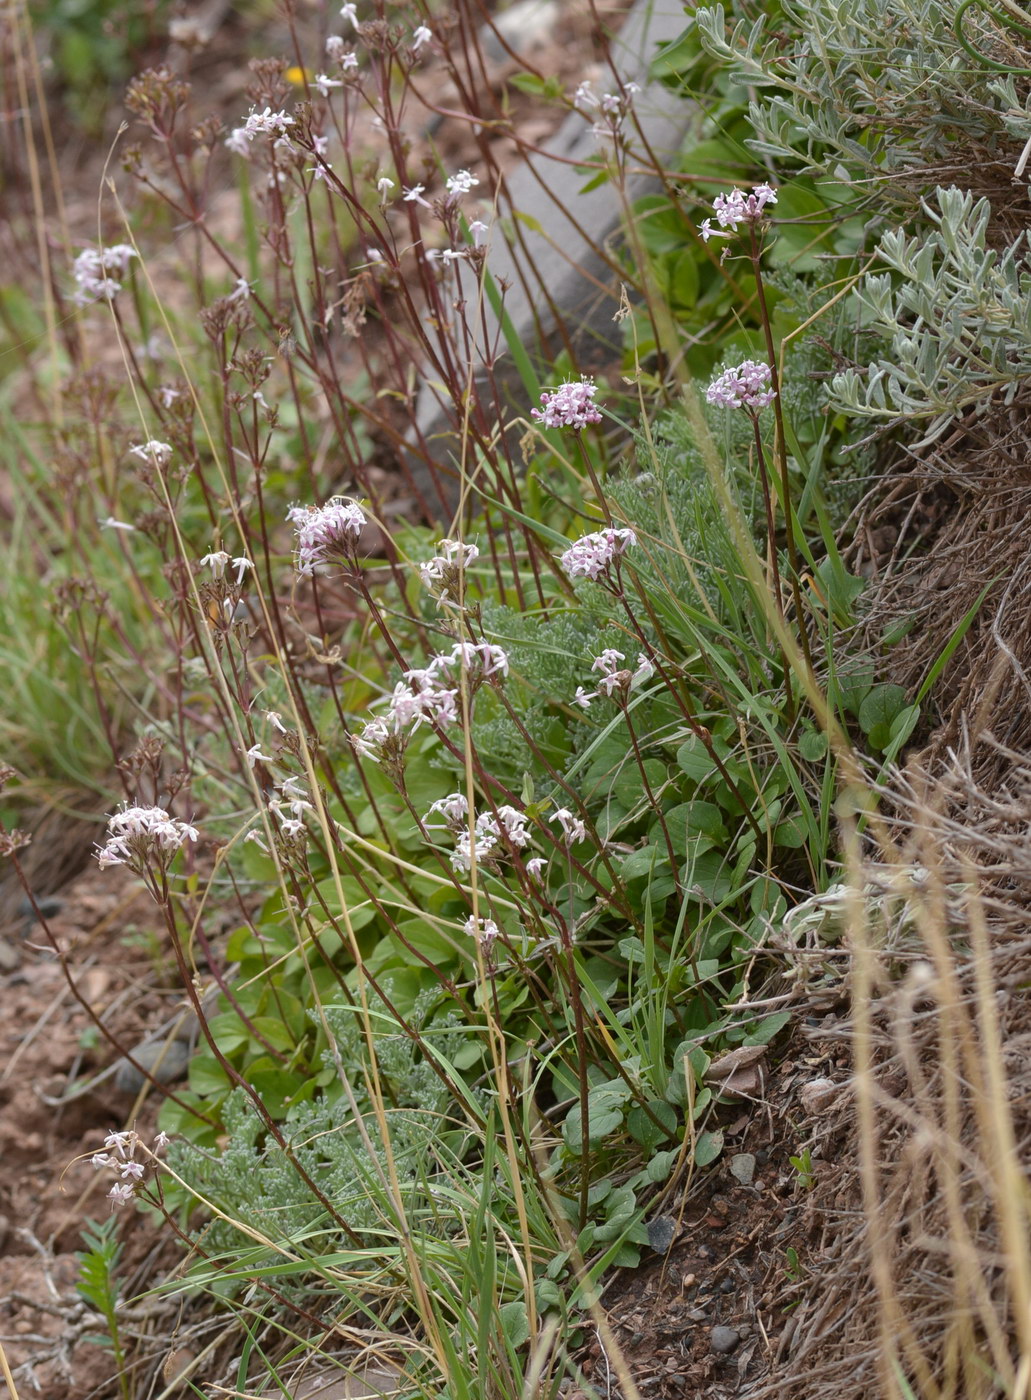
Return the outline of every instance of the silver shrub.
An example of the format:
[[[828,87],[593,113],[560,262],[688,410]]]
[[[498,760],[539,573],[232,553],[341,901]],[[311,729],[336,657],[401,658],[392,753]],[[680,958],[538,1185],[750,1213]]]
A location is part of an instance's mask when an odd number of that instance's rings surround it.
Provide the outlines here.
[[[900,229],[886,233],[879,242],[879,256],[892,271],[866,277],[857,293],[870,328],[882,334],[887,348],[864,374],[851,369],[835,376],[830,387],[835,404],[854,416],[887,420],[904,417],[930,419],[925,440],[935,439],[957,413],[999,395],[1008,403],[1031,374],[1031,274],[1025,264],[1025,233],[1001,253],[986,244],[991,212],[989,201],[954,188],[936,190],[935,206],[924,200],[922,209],[931,227],[912,237]]]

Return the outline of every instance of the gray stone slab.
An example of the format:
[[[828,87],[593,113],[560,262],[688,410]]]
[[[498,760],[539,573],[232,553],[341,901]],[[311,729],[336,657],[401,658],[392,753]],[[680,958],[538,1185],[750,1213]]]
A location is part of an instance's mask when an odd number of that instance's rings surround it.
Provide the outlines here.
[[[504,307],[520,342],[537,355],[554,355],[566,342],[555,332],[559,318],[572,335],[573,354],[589,363],[601,346],[607,359],[618,352],[621,337],[612,319],[619,305],[619,278],[597,250],[620,239],[623,213],[619,192],[610,181],[584,193],[585,176],[568,163],[596,161],[600,144],[589,119],[577,111],[569,115],[539,155],[531,155],[508,180],[499,223],[493,229],[486,266],[496,283],[508,283]],[[624,83],[636,82],[642,90],[634,98],[634,114],[649,147],[660,160],[671,160],[680,147],[695,110],[692,104],[661,84],[648,82],[646,75],[659,45],[677,38],[688,22],[682,0],[638,0],[610,47],[612,64]],[[445,464],[456,457],[454,411],[437,385],[424,383],[418,400],[417,421],[422,438],[429,441],[437,460]],[[515,404],[525,397],[511,355],[504,353],[494,371],[506,397]],[[626,192],[632,201],[658,187],[657,179],[635,171],[631,160]],[[486,333],[476,335],[478,352],[497,341],[499,321],[489,307],[485,308]],[[597,93],[618,90],[610,71],[605,68],[594,86]],[[518,237],[507,239],[505,229],[518,228]],[[515,221],[513,210],[525,216]]]

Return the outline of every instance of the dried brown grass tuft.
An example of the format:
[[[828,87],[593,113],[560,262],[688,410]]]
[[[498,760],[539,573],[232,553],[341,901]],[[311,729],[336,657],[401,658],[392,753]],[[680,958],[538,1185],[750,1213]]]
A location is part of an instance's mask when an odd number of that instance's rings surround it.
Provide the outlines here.
[[[851,567],[875,580],[864,629],[866,647],[876,656],[879,675],[916,692],[959,633],[967,629],[932,693],[925,764],[931,771],[948,762],[949,751],[962,751],[977,785],[988,790],[1005,782],[1009,765],[1006,750],[1027,751],[1031,738],[1031,541],[1027,526],[1031,513],[1031,397],[1026,392],[1011,405],[994,407],[980,418],[968,417],[947,439],[922,455],[913,454],[888,491],[881,488],[863,503],[850,555]],[[883,639],[908,624],[905,637],[886,648]]]
[[[945,773],[932,781],[919,766],[896,776],[885,803],[894,819],[895,846],[857,860],[849,878],[858,891],[848,925],[852,960],[852,1013],[837,1032],[851,1042],[855,1071],[852,1092],[821,1118],[811,1146],[819,1165],[805,1208],[813,1269],[777,1342],[767,1379],[748,1394],[766,1400],[789,1393],[811,1400],[865,1400],[872,1395],[960,1400],[1026,1395],[1031,1366],[1031,1254],[1027,1169],[1031,1163],[1031,1004],[1027,958],[1031,949],[1031,853],[1025,837],[1031,820],[1031,764],[1016,765],[1004,796],[979,788],[957,755]],[[890,897],[869,897],[878,887]]]

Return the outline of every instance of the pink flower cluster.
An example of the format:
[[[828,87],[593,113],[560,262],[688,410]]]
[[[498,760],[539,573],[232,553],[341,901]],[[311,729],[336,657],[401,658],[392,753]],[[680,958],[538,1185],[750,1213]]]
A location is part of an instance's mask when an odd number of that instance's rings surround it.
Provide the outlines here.
[[[97,859],[101,869],[123,864],[138,872],[155,864],[165,866],[187,840],[196,842],[199,834],[196,828],[184,822],[172,819],[163,807],[127,807],[108,819],[108,839],[105,845],[97,848]]]
[[[301,576],[312,576],[317,566],[327,564],[353,553],[354,545],[367,521],[362,509],[353,501],[335,496],[321,507],[306,505],[295,505],[288,510],[287,519],[293,524],[297,537],[296,567]]]
[[[364,723],[362,733],[352,736],[352,746],[358,754],[376,761],[383,759],[385,749],[401,736],[427,722],[444,729],[459,720],[459,677],[465,673],[473,687],[492,676],[507,676],[509,667],[507,653],[500,647],[485,641],[480,643],[457,642],[450,653],[434,656],[427,667],[404,672],[404,679],[395,686],[386,714]]]
[[[136,1160],[136,1155],[141,1143],[140,1135],[134,1130],[109,1133],[104,1142],[104,1151],[93,1154],[91,1164],[95,1170],[113,1168],[121,1179],[114,1184],[108,1193],[108,1198],[116,1205],[123,1205],[134,1199],[137,1186],[144,1179],[147,1163]],[[170,1140],[167,1134],[159,1131],[154,1140],[154,1147],[151,1158],[163,1150]]]
[[[747,360],[735,367],[729,368],[709,385],[706,391],[707,402],[712,405],[732,408],[745,407],[756,412],[767,405],[777,396],[771,387],[771,367],[766,363]]]
[[[601,421],[602,414],[593,401],[598,389],[593,381],[585,377],[578,381],[567,381],[554,390],[546,390],[539,396],[543,407],[530,409],[532,416],[548,428],[571,428],[580,431],[589,424]]]
[[[595,580],[610,567],[613,562],[624,555],[629,548],[637,545],[637,538],[633,530],[625,527],[609,527],[601,531],[583,536],[560,556],[560,562],[570,578],[586,577]]]
[[[712,236],[729,236],[743,223],[755,224],[763,218],[766,207],[777,202],[777,192],[768,184],[764,183],[753,187],[753,193],[746,196],[743,191],[735,189],[726,195],[719,194],[713,202],[713,209],[720,229],[713,229],[711,219],[705,219],[699,228],[704,242]]]

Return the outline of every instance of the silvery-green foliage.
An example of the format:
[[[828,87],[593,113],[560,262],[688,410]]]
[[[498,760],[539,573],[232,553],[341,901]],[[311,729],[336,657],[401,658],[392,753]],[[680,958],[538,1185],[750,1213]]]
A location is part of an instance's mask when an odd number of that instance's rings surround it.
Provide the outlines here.
[[[837,405],[852,415],[889,421],[905,418],[931,419],[926,440],[935,438],[956,414],[999,393],[1007,403],[1031,375],[1031,274],[1025,265],[1025,234],[1003,253],[986,246],[991,210],[988,200],[954,188],[936,191],[937,209],[928,201],[922,207],[931,227],[913,238],[900,229],[884,234],[879,245],[880,257],[892,271],[866,277],[858,293],[872,324],[885,335],[889,349],[863,373],[851,369],[834,377],[831,393]]]
[[[953,28],[957,0],[813,0],[809,3],[782,0],[779,19],[739,20],[729,28],[723,5],[697,10],[695,21],[703,48],[729,66],[732,76],[743,84],[763,91],[748,106],[754,136],[746,143],[757,153],[797,167],[802,152],[809,170],[864,177],[955,159],[957,136],[989,147],[1031,135],[1027,103],[1018,99],[1013,82],[991,82],[957,41]],[[976,24],[975,12],[970,11],[964,23]]]
[[[517,724],[499,704],[483,704],[492,698],[485,692],[474,714],[474,739],[479,752],[491,754],[492,776],[517,784],[524,773],[535,771],[536,763],[521,729],[530,735],[538,749],[559,765],[564,763],[568,749],[593,738],[594,726],[583,723],[572,725],[556,711],[555,700],[570,701],[578,683],[588,684],[593,657],[607,646],[618,646],[623,636],[608,621],[616,605],[598,585],[586,584],[579,589],[581,604],[574,613],[553,609],[546,618],[531,610],[523,611],[497,603],[482,604],[483,631],[507,650],[513,674],[519,677],[523,687]]]
[[[381,1183],[388,1178],[388,1161],[364,1086],[365,1042],[354,1011],[329,1004],[323,1009],[337,1052],[323,1051],[323,1067],[343,1070],[352,1088],[350,1097],[334,1085],[313,1101],[299,1104],[282,1127],[291,1151],[286,1153],[269,1133],[245,1090],[229,1093],[222,1110],[226,1144],[217,1155],[183,1142],[170,1148],[169,1163],[199,1197],[216,1205],[221,1215],[203,1228],[204,1254],[235,1256],[254,1242],[231,1223],[237,1218],[274,1241],[318,1255],[344,1246],[347,1241],[293,1163],[298,1163],[357,1234],[380,1234],[388,1224],[389,1207]],[[376,1046],[381,1081],[390,1086],[392,1103],[385,1111],[399,1186],[409,1216],[423,1206],[441,1167],[436,1149],[445,1117],[454,1117],[452,1095],[413,1040],[402,1032],[377,1031]],[[453,1061],[468,1040],[454,1015],[430,1017],[431,993],[417,998],[411,1020],[446,1063]],[[364,1134],[355,1120],[355,1103],[364,1123]]]

